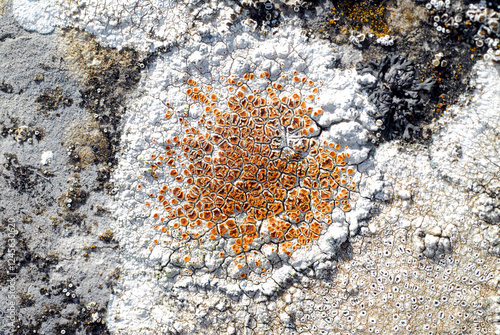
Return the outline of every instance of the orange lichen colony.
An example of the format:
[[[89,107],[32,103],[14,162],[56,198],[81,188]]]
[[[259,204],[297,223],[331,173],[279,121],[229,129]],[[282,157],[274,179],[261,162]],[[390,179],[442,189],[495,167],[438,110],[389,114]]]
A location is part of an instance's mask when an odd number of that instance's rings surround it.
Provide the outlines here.
[[[345,211],[350,211],[350,192],[357,188],[353,178],[355,169],[346,165],[347,154],[340,145],[317,140],[318,127],[310,115],[317,115],[322,112],[307,106],[306,99],[314,99],[318,90],[312,81],[293,75],[293,81],[309,87],[310,93],[303,98],[299,93],[280,94],[284,85],[269,82],[266,91],[250,90],[251,83],[257,76],[247,73],[240,81],[233,78],[226,79],[230,95],[227,101],[220,101],[211,88],[200,85],[193,79],[186,80],[189,87],[186,91],[190,101],[202,105],[205,113],[198,122],[198,127],[192,127],[180,116],[179,121],[185,127],[183,138],[175,137],[168,141],[167,152],[159,157],[159,162],[152,166],[154,175],[163,160],[171,176],[182,182],[184,186],[170,188],[165,185],[156,196],[165,212],[155,215],[168,229],[158,223],[163,232],[174,234],[185,242],[192,241],[197,245],[207,240],[227,239],[235,259],[241,259],[242,255],[254,253],[264,244],[276,246],[276,251],[291,256],[293,251],[319,238],[324,224],[331,224],[331,213],[336,206]],[[270,73],[264,72],[257,77],[266,79]],[[182,160],[173,159],[174,152],[180,155]]]

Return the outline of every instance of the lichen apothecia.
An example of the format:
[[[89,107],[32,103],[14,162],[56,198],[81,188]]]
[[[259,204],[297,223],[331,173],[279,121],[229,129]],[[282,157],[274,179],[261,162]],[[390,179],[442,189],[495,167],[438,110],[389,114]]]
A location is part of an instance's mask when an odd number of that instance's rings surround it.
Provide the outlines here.
[[[176,118],[182,132],[166,140],[164,151],[151,155],[151,176],[159,182],[166,179],[171,182],[162,185],[156,194],[151,194],[146,206],[154,209],[155,228],[162,234],[152,242],[171,251],[176,267],[184,269],[173,273],[180,275],[190,275],[200,268],[207,267],[206,253],[217,253],[226,270],[208,266],[209,272],[215,276],[219,274],[236,279],[251,279],[258,282],[300,248],[308,248],[332,221],[332,210],[351,211],[353,195],[357,192],[356,167],[348,164],[349,156],[346,145],[320,140],[321,129],[313,118],[324,112],[307,104],[319,98],[320,85],[298,74],[283,75],[272,83],[269,72],[247,73],[241,78],[221,78],[227,85],[229,96],[226,101],[219,100],[221,95],[212,87],[198,82],[193,78],[186,78],[187,88],[185,93],[190,101],[203,111],[194,125],[188,109],[177,111],[167,103],[166,119]],[[267,87],[263,90],[253,89],[253,80],[267,80]]]

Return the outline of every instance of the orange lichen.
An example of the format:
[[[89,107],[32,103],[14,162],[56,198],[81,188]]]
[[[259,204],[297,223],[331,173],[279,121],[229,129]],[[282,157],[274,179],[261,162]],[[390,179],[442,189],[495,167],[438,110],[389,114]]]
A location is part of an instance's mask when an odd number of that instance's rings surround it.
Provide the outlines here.
[[[221,238],[231,241],[229,246],[236,257],[259,249],[264,240],[269,239],[285,254],[291,257],[292,251],[310,243],[321,235],[324,225],[332,222],[327,216],[336,206],[345,211],[350,211],[350,192],[356,188],[353,179],[355,169],[347,166],[348,153],[340,152],[342,145],[327,142],[321,143],[313,137],[318,127],[311,116],[320,114],[321,110],[314,112],[305,101],[307,94],[294,93],[288,96],[278,92],[285,85],[270,82],[264,92],[247,90],[247,84],[256,77],[252,74],[245,74],[244,83],[228,77],[227,81],[234,93],[225,101],[220,103],[216,93],[206,94],[198,86],[186,90],[187,95],[215,108],[207,108],[197,130],[186,122],[179,121],[186,128],[185,135],[167,140],[171,145],[166,147],[165,164],[161,166],[166,168],[172,178],[182,173],[186,178],[176,179],[179,183],[167,192],[168,188],[164,185],[157,197],[166,212],[166,224],[178,231],[176,242],[189,241],[205,236],[210,240]],[[305,77],[294,76],[291,80],[297,83],[308,81]],[[179,157],[183,157],[184,168],[178,171]],[[269,78],[269,72],[263,72],[258,77]],[[188,79],[188,85],[196,85],[196,81]],[[312,87],[313,94],[319,92],[318,87]],[[227,255],[223,252],[219,252],[220,258]],[[244,273],[240,273],[241,279],[248,276]],[[314,86],[314,82],[309,80],[309,85]],[[161,168],[159,163],[154,169]]]

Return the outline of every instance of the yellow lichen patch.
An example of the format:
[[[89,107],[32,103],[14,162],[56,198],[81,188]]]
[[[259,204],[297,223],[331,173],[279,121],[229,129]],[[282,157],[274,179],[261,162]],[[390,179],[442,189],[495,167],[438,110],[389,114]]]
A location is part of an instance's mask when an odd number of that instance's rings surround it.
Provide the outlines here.
[[[342,32],[351,31],[370,32],[380,37],[389,33],[389,29],[385,19],[386,11],[386,1],[366,1],[344,0],[342,1],[336,2],[332,11],[335,18],[339,17],[342,20],[330,19],[329,21],[331,25],[344,24],[341,30]]]
[[[233,93],[223,100],[216,97],[217,90],[209,95],[197,87],[186,90],[187,100],[191,101],[195,95],[201,106],[208,95],[214,103],[214,108],[206,109],[198,129],[192,128],[186,120],[179,123],[185,127],[184,135],[167,140],[167,153],[158,155],[169,157],[165,165],[155,166],[155,171],[163,167],[162,175],[173,176],[182,175],[186,178],[179,180],[181,186],[174,186],[168,191],[165,185],[156,197],[165,210],[165,223],[171,230],[172,243],[180,245],[194,241],[202,245],[201,238],[210,241],[225,239],[228,248],[217,253],[221,257],[233,256],[235,260],[244,255],[249,263],[240,261],[236,267],[239,278],[249,278],[253,271],[261,275],[261,266],[255,269],[255,263],[260,264],[265,261],[253,253],[265,246],[276,246],[276,252],[289,256],[297,249],[318,239],[326,225],[331,222],[329,216],[336,206],[345,212],[351,209],[350,194],[355,188],[353,177],[355,169],[347,166],[348,153],[342,151],[344,146],[314,139],[318,126],[311,117],[314,109],[307,107],[308,93],[319,92],[313,81],[297,75],[290,77],[290,81],[302,85],[308,82],[307,91],[281,92],[284,84],[268,82],[268,86],[262,91],[246,89],[253,86],[249,81],[270,78],[268,71],[255,76],[246,74],[243,83],[232,77],[226,80]],[[191,78],[187,82],[193,87],[197,82]],[[254,269],[249,271],[248,264],[253,264]],[[181,161],[184,167],[177,168]]]

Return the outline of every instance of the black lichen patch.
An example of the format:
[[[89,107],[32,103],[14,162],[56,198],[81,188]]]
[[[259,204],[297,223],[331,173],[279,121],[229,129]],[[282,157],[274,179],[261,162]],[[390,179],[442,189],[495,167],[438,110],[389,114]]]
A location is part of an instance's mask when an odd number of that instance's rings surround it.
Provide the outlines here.
[[[28,316],[25,320],[18,319],[15,324],[15,326],[12,334],[19,335],[34,334],[38,334],[43,322],[47,321],[48,319],[55,318],[59,318],[62,308],[61,304],[54,303],[49,304],[44,304],[42,309],[37,313],[33,315]]]
[[[270,0],[264,1],[254,2],[251,4],[245,2],[241,5],[248,10],[248,17],[252,20],[256,22],[258,27],[269,27],[271,28],[278,27],[280,23],[281,14],[281,10]]]
[[[60,196],[59,201],[60,205],[72,210],[76,209],[78,207],[85,202],[88,196],[88,192],[87,192],[79,187],[72,187],[68,189],[68,191],[64,193]]]
[[[108,194],[114,194],[114,187],[112,183],[108,182],[110,174],[111,174],[112,170],[110,166],[105,166],[105,164],[102,168],[97,171],[97,176],[96,180],[98,183],[98,185],[96,185],[95,189],[98,190],[104,189]]]
[[[13,93],[13,86],[11,84],[5,83],[3,80],[0,84],[0,91],[6,93],[10,94]]]
[[[295,16],[305,21],[314,20],[317,10],[321,11],[320,7],[324,6],[324,2],[317,0],[304,1],[300,0],[293,2],[271,1],[268,0],[264,1],[236,1],[243,9],[243,19],[247,18],[256,23],[257,27],[262,29],[271,28],[275,28],[284,22],[284,17]],[[236,19],[236,15],[233,19]]]
[[[0,116],[0,127],[1,125],[0,134],[4,137],[6,137],[12,134],[19,125],[19,118],[11,115],[9,114],[11,113],[7,112],[6,113]]]
[[[59,284],[56,288],[58,293],[62,296],[64,302],[68,304],[71,303],[78,303],[80,299],[76,291],[77,286],[79,286],[70,281],[66,282],[63,282]]]
[[[418,29],[410,28],[398,35],[394,35],[394,45],[390,47],[384,47],[375,43],[370,43],[367,47],[362,49],[363,55],[363,63],[368,64],[372,62],[379,63],[389,50],[394,54],[402,55],[405,59],[414,63],[415,76],[421,83],[433,79],[434,83],[432,91],[424,95],[427,99],[424,105],[420,105],[419,110],[412,118],[411,124],[418,126],[423,131],[412,134],[411,139],[421,141],[429,138],[430,132],[429,125],[445,113],[448,107],[457,102],[460,95],[469,88],[469,83],[472,76],[472,69],[476,61],[480,57],[479,50],[469,42],[475,33],[474,29],[467,26],[457,30],[452,30],[448,36],[435,30],[429,18]],[[439,58],[439,64],[435,64]]]
[[[45,319],[45,320],[49,317],[58,316],[61,311],[61,306],[57,304],[51,304],[49,305],[44,305],[44,306],[41,312],[40,319],[41,320]]]
[[[23,308],[32,306],[35,302],[34,296],[31,294],[30,294],[19,292],[18,295],[19,297],[20,307]]]
[[[8,39],[15,38],[14,35],[15,34],[9,33],[2,33],[4,34],[0,35],[0,42],[3,42]],[[3,10],[4,9],[0,8],[0,15],[4,14]],[[1,1],[0,4],[2,3]]]
[[[83,213],[78,212],[78,208],[82,206],[87,200],[89,193],[82,186],[80,181],[81,175],[75,172],[72,177],[68,179],[68,183],[67,190],[60,195],[58,199],[58,204],[65,209],[61,212],[58,212],[58,214],[65,222],[66,220],[65,228],[68,228],[68,226],[82,226],[85,222],[87,215]]]
[[[18,160],[17,155],[5,153],[4,155],[5,159],[3,166],[0,171],[0,175],[5,181],[6,185],[9,185],[13,189],[20,193],[26,192],[31,193],[35,193],[35,186],[48,177],[41,169],[28,165],[21,165]]]
[[[49,115],[49,111],[55,111],[63,106],[68,107],[73,104],[73,99],[68,96],[63,94],[63,89],[56,87],[45,92],[38,96],[35,101],[38,105],[38,110],[44,115]]]
[[[23,323],[22,321],[18,320],[14,323],[14,325],[13,330],[11,334],[16,335],[38,334],[40,329],[41,324],[36,322],[29,324]]]
[[[107,311],[105,307],[101,306],[95,302],[91,302],[83,306],[80,304],[80,311],[78,318],[80,322],[86,325],[86,331],[90,334],[109,334],[105,321],[107,315]]]
[[[29,272],[36,273],[43,273],[48,274],[59,262],[59,258],[57,254],[51,253],[44,255],[34,252],[28,248],[26,241],[20,238],[19,239],[19,246],[23,248],[21,251],[21,258],[17,259],[19,268],[24,267],[30,268]]]
[[[89,34],[75,30],[70,30],[65,33],[68,52],[68,59],[75,67],[76,72],[80,73],[82,77],[81,101],[80,106],[86,110],[91,120],[85,123],[85,131],[80,131],[77,126],[70,134],[66,144],[68,151],[69,163],[83,169],[89,164],[97,165],[100,172],[95,190],[101,190],[110,191],[112,187],[104,188],[108,181],[113,167],[116,163],[115,154],[119,147],[120,135],[120,119],[125,110],[126,95],[136,87],[140,79],[140,73],[144,67],[144,57],[136,51],[129,49],[123,49],[119,50],[103,47]]]
[[[51,318],[59,318],[60,320],[54,328],[54,334],[64,334],[68,335],[75,334],[104,335],[110,334],[107,328],[107,325],[105,321],[107,315],[107,311],[105,307],[100,306],[95,302],[86,303],[80,302],[77,308],[78,312],[71,312],[61,315],[64,311],[52,309],[45,311],[41,316],[45,317],[45,320]],[[56,306],[48,306],[52,307]]]
[[[84,225],[87,215],[83,213],[75,212],[63,212],[65,213],[60,213],[61,217],[70,225],[75,225],[80,226]]]
[[[22,143],[27,141],[30,145],[35,141],[33,140],[40,141],[43,139],[45,133],[42,127],[32,127],[25,125],[19,125],[19,119],[10,115],[7,112],[0,121],[0,135],[5,138],[9,136],[17,142]]]
[[[105,306],[94,301],[85,302],[83,297],[79,296],[78,292],[81,291],[80,283],[75,283],[69,280],[54,285],[46,286],[40,288],[40,294],[47,299],[54,301],[59,301],[58,303],[44,304],[44,308],[32,318],[31,316],[26,317],[22,325],[23,329],[40,328],[41,324],[51,320],[56,321],[57,325],[54,328],[54,334],[109,334],[106,323],[107,314],[107,310]],[[70,309],[66,307],[73,305]],[[101,284],[99,289],[103,288]],[[26,334],[22,332],[18,334]]]
[[[422,81],[418,79],[414,63],[404,58],[394,54],[384,55],[380,61],[372,61],[368,64],[358,63],[357,70],[360,75],[367,74],[373,75],[376,79],[373,83],[360,83],[368,93],[369,100],[377,107],[377,112],[373,117],[381,121],[384,138],[388,140],[399,138],[409,139],[411,134],[419,129],[414,122],[419,116],[432,89],[434,80],[432,78]]]
[[[50,269],[59,263],[59,257],[57,254],[52,252],[45,255],[36,254],[35,253],[31,259],[32,264],[34,264],[40,272],[48,273]]]
[[[30,264],[33,254],[28,247],[27,242],[23,234],[18,231],[14,238],[6,236],[2,242],[2,247],[4,251],[0,259],[2,263],[0,267],[0,285],[5,285],[6,281],[15,277],[23,266]],[[15,262],[10,261],[15,259]]]
[[[112,138],[123,112],[126,99],[126,93],[135,88],[140,80],[140,73],[144,66],[138,52],[128,49],[119,50],[102,47],[89,35],[82,32],[72,31],[65,35],[70,43],[70,56],[83,73],[84,80],[83,87],[80,92],[82,100],[81,105],[89,112],[91,117],[98,121],[103,131],[108,128],[107,136]]]
[[[336,0],[329,4],[318,3],[318,15],[310,17],[303,21],[303,25],[308,34],[320,37],[332,42],[353,45],[361,52],[363,61],[366,67],[371,62],[379,63],[382,58],[389,53],[399,55],[412,62],[415,68],[415,78],[423,82],[434,78],[434,84],[432,92],[419,91],[419,96],[426,96],[425,106],[421,104],[414,115],[403,113],[410,125],[418,126],[421,131],[413,132],[411,128],[398,129],[399,133],[392,135],[386,133],[391,129],[386,127],[383,138],[401,138],[406,130],[412,140],[427,141],[432,131],[432,122],[444,114],[449,106],[457,102],[460,95],[467,90],[473,73],[472,69],[477,60],[481,58],[488,48],[486,36],[478,47],[478,32],[482,23],[467,20],[466,13],[470,1],[465,1],[461,4],[429,10],[424,5],[429,2],[404,0],[390,1],[377,0],[369,1]],[[350,51],[343,55],[342,61],[334,66],[350,67],[351,62],[345,62],[349,57]],[[387,34],[392,43],[377,43],[377,38]],[[435,61],[437,55],[442,55],[438,67]],[[374,137],[375,143],[379,140]]]
[[[79,207],[85,202],[89,195],[87,191],[83,189],[80,180],[80,175],[75,173],[72,177],[68,179],[68,186],[67,191],[61,194],[58,200],[59,205],[69,211],[73,211]]]
[[[300,14],[310,13],[315,12],[319,6],[324,2],[320,0],[310,0],[308,1],[297,1],[289,7],[296,13],[300,13],[299,14],[300,17],[305,18]]]

